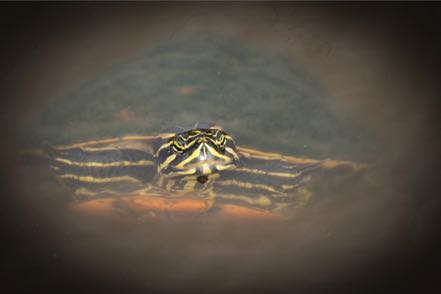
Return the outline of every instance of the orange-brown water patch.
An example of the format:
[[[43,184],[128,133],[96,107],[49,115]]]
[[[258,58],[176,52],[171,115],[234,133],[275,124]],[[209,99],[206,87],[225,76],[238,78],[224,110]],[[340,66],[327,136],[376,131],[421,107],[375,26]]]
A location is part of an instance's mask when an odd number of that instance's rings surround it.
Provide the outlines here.
[[[184,86],[179,89],[179,91],[180,95],[184,96],[188,96],[189,95],[193,92],[193,88],[188,86]]]
[[[218,215],[223,218],[224,216],[226,220],[233,218],[233,220],[260,220],[277,221],[285,219],[282,216],[266,211],[235,205],[230,204],[226,204],[221,206],[221,210]]]
[[[128,218],[134,217],[130,213],[148,213],[152,216],[157,215],[158,218],[166,212],[173,218],[180,217],[188,217],[205,214],[212,206],[214,201],[204,199],[184,198],[170,199],[161,197],[149,196],[128,196],[116,199],[112,198],[98,199],[72,204],[71,207],[73,211],[81,214],[94,215],[117,216],[122,217],[125,213]],[[211,219],[215,220],[236,221],[277,221],[285,219],[281,216],[267,211],[239,206],[237,205],[226,204],[219,206],[220,210],[207,216],[206,220]]]

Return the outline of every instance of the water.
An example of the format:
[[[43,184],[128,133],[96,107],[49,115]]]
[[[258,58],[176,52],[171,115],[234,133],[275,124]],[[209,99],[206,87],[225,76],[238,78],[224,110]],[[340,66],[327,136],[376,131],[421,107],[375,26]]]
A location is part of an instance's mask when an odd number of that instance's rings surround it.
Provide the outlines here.
[[[7,231],[13,240],[10,253],[3,261],[9,280],[17,280],[16,289],[42,289],[70,291],[140,291],[164,290],[175,291],[197,290],[218,291],[293,289],[299,291],[359,289],[359,284],[380,280],[370,288],[381,289],[383,284],[398,285],[401,279],[414,273],[409,265],[417,264],[431,231],[429,213],[433,209],[421,187],[427,187],[433,179],[427,164],[431,159],[429,146],[422,150],[419,143],[432,136],[421,117],[430,117],[430,112],[418,107],[417,98],[396,99],[405,93],[420,93],[400,75],[395,77],[400,83],[394,100],[389,83],[366,78],[380,76],[390,68],[388,55],[377,64],[369,53],[364,57],[362,48],[384,48],[373,42],[356,46],[357,39],[345,39],[323,60],[312,56],[309,60],[300,48],[281,50],[228,32],[224,29],[201,32],[174,32],[172,38],[161,36],[117,61],[110,59],[109,66],[93,71],[62,88],[55,94],[44,96],[31,111],[20,117],[12,152],[5,154],[3,159],[11,169],[2,171],[7,205],[5,209]],[[134,223],[92,216],[87,217],[73,213],[66,208],[72,199],[66,188],[56,182],[46,162],[37,158],[18,156],[16,150],[32,150],[46,144],[61,144],[138,133],[153,134],[177,125],[188,125],[199,121],[213,121],[221,125],[242,145],[301,157],[343,159],[369,163],[373,167],[361,177],[352,178],[335,186],[320,187],[321,199],[301,211],[293,220],[278,224],[262,223],[258,224],[209,222]],[[293,33],[312,48],[319,36],[308,38],[316,29],[306,26],[307,34]],[[277,23],[266,37],[269,41],[277,30],[295,28],[284,21]],[[315,10],[301,10],[295,17],[306,24]],[[147,20],[132,11],[134,23]],[[135,35],[139,24],[128,23]],[[362,61],[353,61],[354,55],[363,55]],[[283,9],[274,14],[289,17]],[[357,68],[345,64],[361,62]],[[387,277],[384,272],[396,272]]]

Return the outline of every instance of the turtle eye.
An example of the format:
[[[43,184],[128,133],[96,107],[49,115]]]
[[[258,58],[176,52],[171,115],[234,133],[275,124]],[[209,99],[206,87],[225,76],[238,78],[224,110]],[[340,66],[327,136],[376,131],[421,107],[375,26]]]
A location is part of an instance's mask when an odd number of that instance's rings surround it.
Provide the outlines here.
[[[179,153],[183,152],[186,148],[179,142],[175,140],[174,140],[172,145],[172,149],[175,153]]]
[[[223,149],[225,147],[226,143],[226,138],[224,134],[221,134],[218,140],[217,141],[218,145]]]

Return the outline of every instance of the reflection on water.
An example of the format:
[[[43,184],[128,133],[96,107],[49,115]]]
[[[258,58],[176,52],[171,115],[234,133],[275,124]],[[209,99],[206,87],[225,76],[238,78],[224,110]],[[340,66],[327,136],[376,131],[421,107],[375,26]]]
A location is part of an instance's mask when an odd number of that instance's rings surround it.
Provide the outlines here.
[[[349,280],[354,285],[362,276],[374,277],[378,265],[391,269],[387,262],[401,247],[402,241],[417,242],[422,230],[411,237],[403,237],[402,230],[416,224],[406,218],[410,207],[415,208],[410,191],[421,191],[417,176],[430,156],[418,154],[413,143],[420,126],[409,119],[405,132],[398,132],[394,118],[379,123],[375,115],[367,121],[375,125],[384,125],[384,133],[379,136],[371,127],[338,115],[332,109],[336,101],[314,74],[282,55],[240,39],[211,34],[176,34],[174,38],[153,44],[130,59],[119,63],[47,100],[26,119],[20,132],[19,145],[28,149],[39,148],[43,143],[58,144],[135,133],[153,134],[176,125],[186,125],[201,121],[216,121],[234,136],[238,144],[298,156],[341,159],[373,163],[372,168],[363,176],[340,181],[338,185],[318,184],[315,192],[320,201],[314,202],[291,220],[283,223],[250,223],[209,222],[126,223],[122,220],[80,215],[70,212],[67,207],[71,201],[68,190],[57,183],[45,161],[33,158],[13,157],[4,160],[13,162],[15,168],[2,177],[8,181],[9,198],[15,210],[8,213],[16,224],[10,226],[17,240],[20,259],[29,261],[29,265],[20,264],[13,254],[5,259],[9,274],[21,276],[25,282],[22,287],[45,287],[75,291],[124,289],[130,291],[207,289],[211,291],[247,288],[257,290],[287,289],[307,290],[343,288]],[[366,104],[375,106],[377,102],[366,99]],[[399,113],[399,117],[413,117],[405,113]],[[346,76],[350,76],[353,69],[346,69]],[[414,166],[408,169],[410,160]]]
[[[38,262],[48,265],[51,275],[36,276],[51,284],[53,276],[71,274],[57,271],[72,267],[76,269],[80,281],[92,277],[108,285],[123,285],[129,289],[156,289],[169,290],[186,289],[197,284],[199,289],[229,290],[237,287],[262,288],[256,279],[266,279],[265,287],[270,288],[284,286],[312,287],[347,278],[348,272],[355,275],[367,262],[376,257],[377,247],[391,231],[398,230],[380,207],[391,207],[383,200],[384,192],[376,186],[366,184],[361,178],[333,188],[325,187],[324,191],[329,198],[302,211],[290,221],[273,223],[260,222],[256,223],[215,221],[203,222],[196,220],[160,222],[127,222],[119,218],[106,218],[75,214],[66,209],[70,200],[65,189],[51,177],[51,172],[44,162],[35,162],[31,164],[22,164],[15,175],[28,183],[16,190],[22,197],[21,213],[26,217],[21,221],[29,224],[32,231],[43,244],[36,244],[33,253],[39,255]],[[367,223],[366,218],[376,221]],[[69,285],[77,290],[78,285]]]

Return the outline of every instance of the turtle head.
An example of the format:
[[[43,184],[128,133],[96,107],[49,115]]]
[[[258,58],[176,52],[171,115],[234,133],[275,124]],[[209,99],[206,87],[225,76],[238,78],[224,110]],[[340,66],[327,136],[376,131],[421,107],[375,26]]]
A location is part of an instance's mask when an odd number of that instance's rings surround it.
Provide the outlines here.
[[[163,141],[163,144],[158,147],[155,153],[158,173],[169,177],[193,175],[200,176],[204,176],[224,170],[234,168],[239,159],[234,140],[229,135],[219,128],[215,127],[204,129],[194,129],[171,135]]]

